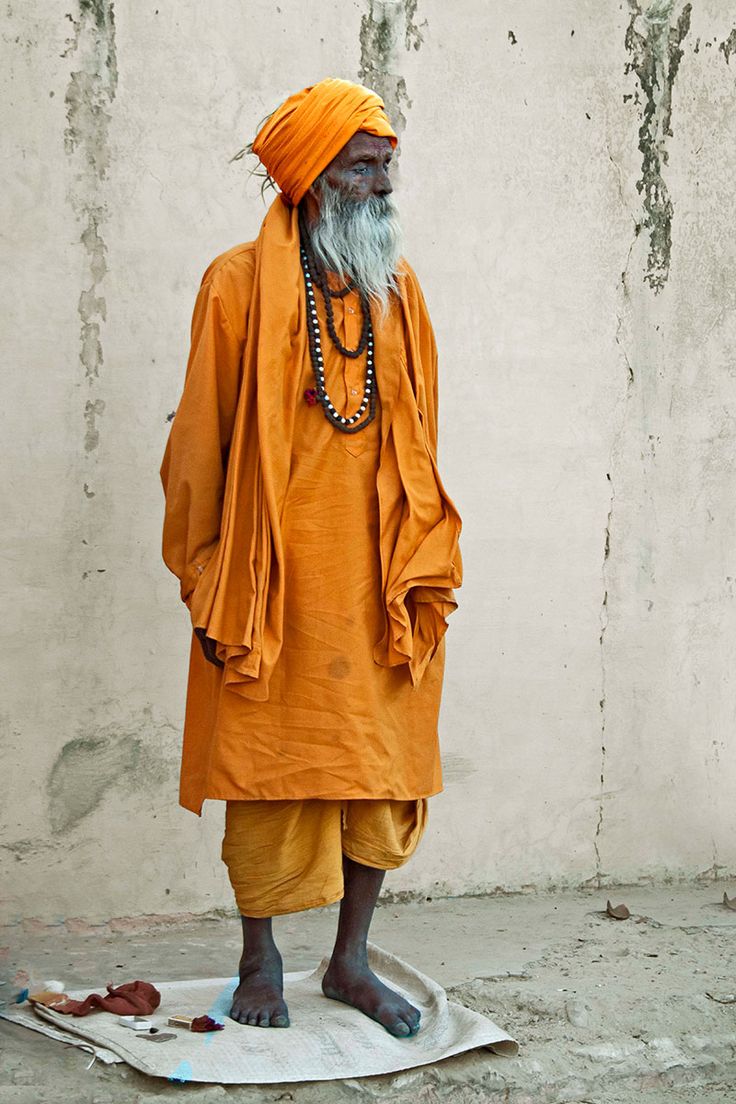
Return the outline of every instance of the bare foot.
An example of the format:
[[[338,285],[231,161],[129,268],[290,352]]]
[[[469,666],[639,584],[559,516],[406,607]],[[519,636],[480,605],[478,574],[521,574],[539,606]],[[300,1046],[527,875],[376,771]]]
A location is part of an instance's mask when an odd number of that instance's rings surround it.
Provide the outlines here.
[[[353,1006],[380,1024],[391,1034],[398,1037],[408,1037],[416,1034],[419,1030],[421,1014],[419,1010],[386,985],[370,970],[367,963],[348,959],[337,959],[333,956],[322,982],[323,993],[328,997]]]
[[[230,1016],[238,1022],[245,1025],[263,1027],[289,1027],[288,1008],[283,999],[283,976],[281,956],[274,947],[274,951],[260,956],[256,959],[241,959],[239,970],[240,983],[235,991]]]

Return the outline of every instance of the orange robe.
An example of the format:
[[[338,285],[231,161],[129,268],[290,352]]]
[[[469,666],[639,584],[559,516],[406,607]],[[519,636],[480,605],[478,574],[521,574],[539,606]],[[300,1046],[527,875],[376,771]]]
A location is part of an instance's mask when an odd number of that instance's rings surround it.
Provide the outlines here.
[[[355,435],[340,434],[303,395],[314,383],[306,340],[295,212],[277,199],[263,226],[267,241],[238,246],[215,260],[205,274],[193,317],[192,346],[184,391],[161,468],[167,502],[163,557],[178,577],[194,623],[215,640],[225,671],[205,661],[195,637],[191,653],[181,780],[181,804],[198,813],[204,799],[249,800],[388,798],[404,800],[428,796],[442,789],[436,729],[443,673],[445,616],[456,606],[449,585],[460,584],[459,518],[436,472],[437,388],[434,338],[415,275],[406,265],[400,301],[394,298],[385,320],[374,310],[376,376],[380,398],[375,422]],[[327,389],[341,413],[352,413],[361,401],[366,359],[345,359],[329,341],[322,302],[318,303]],[[344,345],[357,345],[361,310],[355,293],[334,302],[335,325]]]

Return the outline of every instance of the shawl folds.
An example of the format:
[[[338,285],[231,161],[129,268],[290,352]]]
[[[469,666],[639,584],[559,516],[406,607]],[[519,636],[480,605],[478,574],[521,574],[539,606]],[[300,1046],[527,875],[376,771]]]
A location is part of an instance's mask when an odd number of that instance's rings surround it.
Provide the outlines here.
[[[224,664],[224,685],[248,699],[267,701],[269,679],[281,651],[285,579],[281,519],[290,471],[294,412],[301,399],[302,368],[308,355],[304,286],[300,262],[297,209],[278,196],[268,211],[256,242],[252,300],[246,305],[247,325],[240,385],[231,439],[222,443],[222,462],[226,470],[219,535],[208,534],[204,545],[192,528],[197,511],[193,484],[187,478],[187,457],[178,457],[172,479],[172,440],[176,434],[175,419],[161,471],[167,502],[163,552],[166,564],[181,581],[181,596],[190,608],[193,626],[217,642],[216,653]],[[436,348],[423,297],[408,265],[400,277],[404,341],[390,340],[391,327],[375,326],[376,377],[381,401],[381,443],[377,481],[381,566],[386,618],[383,638],[375,644],[374,661],[383,666],[407,665],[414,686],[420,681],[446,630],[446,617],[457,607],[452,588],[461,585],[460,517],[443,487],[436,465],[437,413]]]

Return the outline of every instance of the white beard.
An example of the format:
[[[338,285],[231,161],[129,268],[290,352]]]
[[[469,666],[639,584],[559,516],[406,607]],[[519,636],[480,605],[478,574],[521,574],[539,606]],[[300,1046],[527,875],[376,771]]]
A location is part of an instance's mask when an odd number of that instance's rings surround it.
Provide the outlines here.
[[[322,176],[315,181],[320,203],[318,220],[309,230],[311,245],[317,260],[324,270],[333,272],[346,281],[350,278],[369,299],[376,300],[384,314],[391,292],[398,293],[397,270],[402,247],[401,229],[397,209],[390,195],[372,195],[364,200],[355,200],[347,197],[343,189],[332,187]]]

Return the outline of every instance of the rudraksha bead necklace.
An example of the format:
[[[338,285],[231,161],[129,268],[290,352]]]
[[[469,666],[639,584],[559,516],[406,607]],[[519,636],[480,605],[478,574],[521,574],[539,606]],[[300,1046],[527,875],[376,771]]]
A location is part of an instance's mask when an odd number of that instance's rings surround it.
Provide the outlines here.
[[[368,297],[359,292],[362,311],[361,336],[357,347],[351,351],[341,343],[335,331],[331,299],[344,297],[354,287],[350,283],[335,293],[330,289],[324,272],[320,269],[308,244],[308,235],[300,219],[301,240],[300,255],[305,284],[307,313],[307,330],[310,356],[316,387],[316,397],[328,421],[343,433],[353,434],[366,428],[375,417],[376,409],[376,394],[374,370],[373,334]],[[341,354],[354,360],[365,352],[366,356],[366,373],[361,403],[356,413],[349,417],[340,415],[325,389],[324,364],[314,288],[316,284],[324,299],[328,331],[332,342]]]

